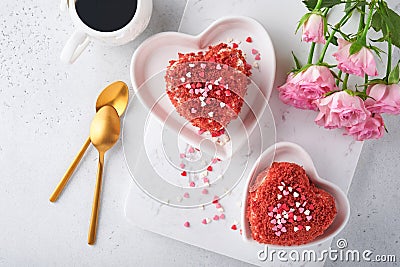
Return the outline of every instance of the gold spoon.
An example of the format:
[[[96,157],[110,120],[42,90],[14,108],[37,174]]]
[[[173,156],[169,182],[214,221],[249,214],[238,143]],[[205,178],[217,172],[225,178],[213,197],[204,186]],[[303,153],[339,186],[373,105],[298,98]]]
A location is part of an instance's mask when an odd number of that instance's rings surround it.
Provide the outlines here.
[[[119,116],[123,114],[127,107],[129,94],[128,87],[124,82],[120,81],[116,81],[105,88],[100,94],[97,99],[96,104],[96,112],[102,107],[106,105],[110,105],[115,108]],[[55,189],[49,199],[52,203],[56,201],[66,185],[68,183],[69,179],[75,170],[86,151],[91,141],[89,136],[86,141],[80,150],[67,170]]]
[[[104,161],[104,153],[108,150],[118,141],[120,133],[120,119],[116,110],[111,106],[104,106],[98,111],[93,120],[90,127],[90,138],[93,144],[99,152],[99,157],[97,177],[91,216],[90,225],[88,236],[88,244],[93,245],[96,239],[96,232],[98,217],[98,213],[100,201],[100,197],[102,184],[102,177]]]

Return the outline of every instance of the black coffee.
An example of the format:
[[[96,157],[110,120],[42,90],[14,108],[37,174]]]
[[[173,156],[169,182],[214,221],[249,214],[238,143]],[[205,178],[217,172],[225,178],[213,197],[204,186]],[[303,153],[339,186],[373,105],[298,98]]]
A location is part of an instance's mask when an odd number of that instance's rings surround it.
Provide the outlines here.
[[[122,28],[128,24],[132,19],[136,11],[137,5],[137,0],[77,0],[75,4],[78,15],[83,22],[89,27],[98,31],[107,32],[115,31]]]

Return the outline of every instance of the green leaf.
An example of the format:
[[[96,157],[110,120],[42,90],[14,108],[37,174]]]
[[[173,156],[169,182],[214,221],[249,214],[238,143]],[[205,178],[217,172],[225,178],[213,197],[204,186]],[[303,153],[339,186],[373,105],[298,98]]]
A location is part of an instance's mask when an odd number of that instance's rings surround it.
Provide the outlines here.
[[[350,56],[351,55],[358,53],[363,47],[363,45],[358,42],[354,42],[350,47],[349,54],[350,52]]]
[[[300,62],[292,50],[291,54],[292,53],[296,67],[297,71],[298,69],[302,69],[300,68],[302,67]]]
[[[383,24],[381,15],[380,15],[379,11],[375,11],[375,13],[373,15],[371,23],[372,28],[377,32],[381,31],[382,29],[382,24]]]
[[[346,13],[351,11],[356,8],[358,8],[364,6],[368,4],[366,1],[361,1],[357,0],[355,1],[351,0],[347,0],[346,3],[344,12]]]
[[[389,75],[388,79],[388,83],[391,84],[398,84],[400,80],[400,76],[399,63],[397,63],[396,67],[392,69],[392,70]]]
[[[302,25],[307,21],[312,14],[313,13],[306,13],[300,20],[297,26],[295,33],[297,33],[297,32]]]
[[[379,12],[382,18],[382,22],[381,27],[384,36],[386,36],[386,27],[384,27],[383,23],[387,26],[389,30],[387,33],[390,38],[392,42],[396,47],[400,48],[400,17],[396,12],[389,8],[385,2],[383,1],[379,1]]]
[[[322,3],[321,8],[330,8],[343,3],[342,0],[323,0]],[[319,0],[304,0],[302,1],[305,5],[310,11],[314,10],[316,5],[318,1]]]
[[[330,43],[336,46],[338,46],[338,38],[336,36],[332,36],[334,37],[330,40]]]

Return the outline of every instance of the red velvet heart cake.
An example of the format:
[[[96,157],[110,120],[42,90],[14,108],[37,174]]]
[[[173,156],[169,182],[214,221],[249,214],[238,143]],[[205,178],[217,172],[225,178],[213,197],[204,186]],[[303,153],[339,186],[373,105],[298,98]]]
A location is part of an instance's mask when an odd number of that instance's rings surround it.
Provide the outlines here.
[[[179,54],[177,60],[170,60],[165,77],[167,94],[179,114],[191,122],[194,126],[199,127],[201,131],[209,131],[213,137],[221,135],[229,122],[237,117],[243,105],[243,98],[246,93],[249,80],[248,78],[251,74],[251,67],[246,61],[242,51],[235,46],[230,46],[224,43],[213,46],[209,46],[207,51],[195,53]]]
[[[253,239],[260,243],[286,246],[306,244],[322,234],[332,223],[337,213],[334,199],[330,194],[311,183],[304,169],[297,164],[285,162],[274,162],[271,167],[260,173],[257,179],[265,179],[256,191],[249,193],[246,216],[249,222],[252,236]]]

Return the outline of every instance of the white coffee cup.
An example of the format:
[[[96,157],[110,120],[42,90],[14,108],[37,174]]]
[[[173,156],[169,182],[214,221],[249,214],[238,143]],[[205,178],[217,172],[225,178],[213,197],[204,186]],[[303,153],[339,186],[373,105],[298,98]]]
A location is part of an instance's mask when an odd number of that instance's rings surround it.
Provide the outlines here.
[[[91,28],[82,21],[78,15],[75,5],[75,0],[61,0],[61,10],[68,8],[69,14],[76,28],[76,29],[65,45],[60,56],[61,60],[66,63],[73,63],[79,56],[87,46],[91,40],[97,40],[109,45],[123,45],[135,39],[138,35],[144,31],[148,24],[152,13],[152,0],[137,0],[137,8],[134,16],[127,25],[115,31],[107,32],[99,31]]]

